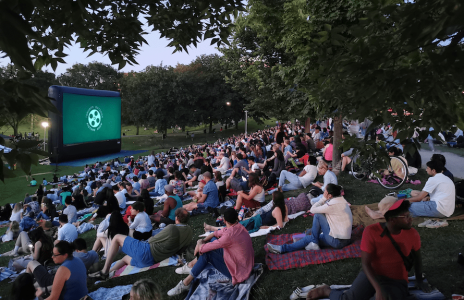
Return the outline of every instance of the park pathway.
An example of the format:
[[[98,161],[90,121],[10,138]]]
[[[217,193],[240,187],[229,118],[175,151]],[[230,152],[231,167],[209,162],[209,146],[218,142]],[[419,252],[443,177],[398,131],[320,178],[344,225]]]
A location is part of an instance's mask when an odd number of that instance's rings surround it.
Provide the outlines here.
[[[422,166],[425,170],[426,166],[426,163],[430,160],[431,156],[435,153],[444,155],[446,159],[446,167],[454,176],[456,181],[457,178],[464,179],[464,157],[457,155],[453,153],[436,150],[434,152],[427,150],[419,150],[422,158]]]

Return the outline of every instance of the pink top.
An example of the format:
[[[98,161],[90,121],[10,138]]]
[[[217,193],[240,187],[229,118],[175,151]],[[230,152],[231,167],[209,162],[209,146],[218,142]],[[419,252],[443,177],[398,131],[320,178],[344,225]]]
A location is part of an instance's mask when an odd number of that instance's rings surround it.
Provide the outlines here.
[[[214,236],[219,239],[212,242],[204,244],[200,249],[200,252],[203,253],[222,248],[224,252],[224,261],[232,277],[232,282],[234,285],[242,282],[248,279],[254,265],[254,251],[251,238],[248,232],[242,224],[238,223],[229,228],[225,228],[221,230],[215,231]]]
[[[333,157],[333,144],[328,144],[328,145],[324,153],[324,159],[327,161],[332,161]]]

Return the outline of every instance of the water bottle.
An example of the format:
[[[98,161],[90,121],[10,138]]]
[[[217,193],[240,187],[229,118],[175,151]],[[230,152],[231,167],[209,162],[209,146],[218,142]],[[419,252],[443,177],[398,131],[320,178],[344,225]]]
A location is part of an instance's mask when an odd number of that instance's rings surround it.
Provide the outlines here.
[[[246,210],[245,206],[242,206],[239,212],[238,217],[239,221],[243,220],[244,216],[245,216],[245,208]]]

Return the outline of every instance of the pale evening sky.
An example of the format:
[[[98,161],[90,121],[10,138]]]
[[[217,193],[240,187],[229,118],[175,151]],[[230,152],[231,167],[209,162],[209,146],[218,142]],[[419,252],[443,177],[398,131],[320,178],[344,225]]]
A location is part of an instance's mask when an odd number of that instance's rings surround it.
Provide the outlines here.
[[[149,45],[144,44],[135,58],[139,65],[132,65],[127,64],[121,71],[125,72],[132,71],[140,71],[150,65],[159,65],[159,64],[175,66],[178,63],[187,64],[194,60],[197,56],[204,54],[221,54],[216,48],[216,44],[210,45],[211,39],[198,43],[196,48],[192,46],[188,48],[189,53],[181,52],[172,53],[175,48],[167,47],[169,40],[160,37],[160,32],[154,31],[144,36]],[[87,58],[90,51],[84,53],[78,44],[63,50],[68,56],[64,58],[67,64],[58,64],[55,74],[58,76],[63,73],[75,63],[79,63],[86,64],[95,61],[101,62],[107,64],[111,63],[108,57],[97,53]],[[0,59],[0,66],[4,66],[11,61],[8,59]],[[54,72],[50,67],[45,68],[50,72]],[[117,69],[118,65],[112,65]]]

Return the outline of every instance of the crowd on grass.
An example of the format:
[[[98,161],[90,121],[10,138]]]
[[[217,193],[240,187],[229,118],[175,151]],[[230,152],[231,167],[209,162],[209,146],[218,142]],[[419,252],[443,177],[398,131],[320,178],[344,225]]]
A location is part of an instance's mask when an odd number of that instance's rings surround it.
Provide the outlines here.
[[[11,267],[15,272],[26,271],[13,282],[12,299],[32,300],[37,297],[49,300],[78,300],[88,295],[87,279],[108,280],[123,266],[148,267],[185,251],[194,240],[189,220],[200,214],[211,214],[217,217],[216,226],[205,224],[206,237],[195,242],[194,259],[175,271],[188,276],[166,293],[170,296],[178,295],[191,289],[192,282],[208,265],[212,265],[235,285],[248,280],[254,264],[254,253],[250,233],[271,227],[283,228],[289,220],[289,215],[302,211],[313,213],[312,225],[300,240],[284,245],[266,244],[268,251],[276,255],[299,250],[316,251],[326,248],[342,249],[351,243],[353,216],[338,179],[338,170],[347,171],[353,154],[352,148],[340,156],[340,166],[333,166],[333,123],[324,119],[306,128],[297,123],[284,123],[247,135],[243,134],[219,140],[214,143],[171,149],[166,153],[152,153],[146,157],[130,157],[88,165],[78,173],[46,180],[39,184],[35,178],[30,178],[30,185],[39,187],[34,195],[27,194],[23,202],[7,205],[1,209],[0,220],[10,222],[2,242],[13,241],[14,247],[9,254],[14,257]],[[407,277],[410,266],[406,266],[403,258],[413,253],[417,287],[426,292],[431,288],[422,278],[421,243],[419,234],[412,226],[412,217],[446,218],[453,214],[455,207],[455,190],[453,175],[445,168],[445,157],[436,153],[426,165],[429,178],[422,191],[412,191],[408,197],[388,196],[379,200],[379,211],[365,210],[373,218],[385,218],[385,222],[368,226],[364,230],[361,244],[363,268],[349,290],[341,292],[324,285],[309,292],[307,299],[369,299],[374,295],[379,299],[404,299],[408,296]],[[390,155],[402,157],[407,164],[421,168],[419,153],[403,157],[402,146],[389,126],[366,132],[370,124],[345,123],[346,134],[386,141]],[[153,281],[144,279],[134,283],[130,299],[161,299],[162,295]],[[96,239],[93,246],[78,236],[79,228],[86,222],[93,223],[96,218],[103,218],[96,231]],[[297,197],[285,199],[284,191],[307,189]],[[444,226],[438,221],[427,220],[419,226],[436,227]],[[390,171],[395,176],[402,176],[393,165]],[[89,213],[88,219],[78,217],[82,211]],[[267,204],[264,197],[272,193],[272,200]],[[126,254],[122,259],[115,261],[117,254]],[[154,213],[155,201],[162,206]],[[322,183],[315,180],[318,174],[323,177]],[[101,259],[105,266],[98,270]]]

